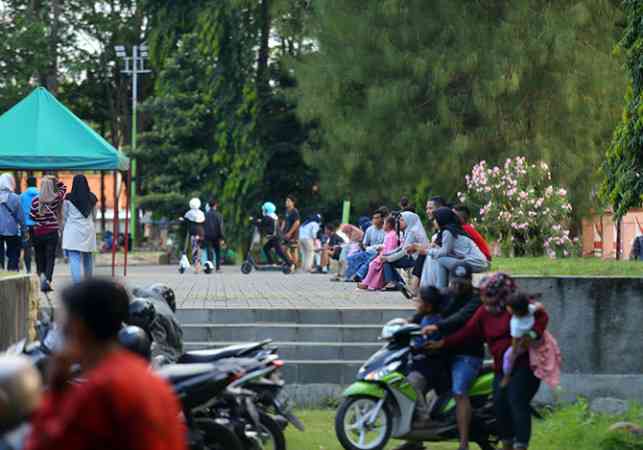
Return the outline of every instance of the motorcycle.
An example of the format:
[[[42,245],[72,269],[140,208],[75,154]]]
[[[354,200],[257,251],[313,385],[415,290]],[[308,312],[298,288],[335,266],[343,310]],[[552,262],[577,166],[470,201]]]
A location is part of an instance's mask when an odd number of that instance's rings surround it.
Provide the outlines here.
[[[412,340],[421,335],[420,326],[413,324],[404,324],[398,319],[390,322],[384,327],[380,339],[386,342],[359,370],[356,381],[343,392],[344,399],[336,414],[335,427],[337,438],[345,450],[383,450],[391,439],[421,442],[438,442],[454,440],[458,438],[455,410],[455,400],[450,392],[441,395],[431,392],[431,398],[426,400],[431,407],[431,423],[427,428],[413,429],[412,424],[416,400],[416,392],[406,379],[409,372],[412,359]],[[496,422],[492,399],[494,374],[490,365],[486,364],[481,373],[474,382],[469,392],[473,410],[471,425],[471,441],[476,443],[482,450],[494,450],[496,441]]]

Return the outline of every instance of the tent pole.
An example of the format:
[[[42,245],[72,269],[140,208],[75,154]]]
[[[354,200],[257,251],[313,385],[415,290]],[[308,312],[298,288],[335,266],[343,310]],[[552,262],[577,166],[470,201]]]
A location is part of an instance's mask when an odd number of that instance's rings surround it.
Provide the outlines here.
[[[129,215],[131,199],[132,163],[130,159],[130,165],[127,172],[126,187],[126,195],[125,224],[125,236],[124,243],[125,241],[124,256],[124,277],[127,277],[128,260],[129,242],[129,223],[130,215]]]
[[[114,278],[116,275],[115,271],[116,263],[116,254],[118,238],[117,223],[118,225],[118,204],[117,181],[117,176],[118,172],[114,170],[113,175],[113,198],[114,202],[113,207],[113,220],[112,229],[113,233],[112,252],[112,277]]]

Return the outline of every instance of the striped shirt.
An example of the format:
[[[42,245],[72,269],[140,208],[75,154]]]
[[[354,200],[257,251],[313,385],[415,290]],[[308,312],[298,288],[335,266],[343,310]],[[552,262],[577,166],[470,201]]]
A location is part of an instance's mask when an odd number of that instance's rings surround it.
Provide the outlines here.
[[[57,186],[58,189],[55,201],[46,205],[41,214],[39,210],[40,208],[39,198],[38,196],[33,199],[31,207],[30,216],[36,224],[34,227],[34,236],[43,236],[59,231],[59,219],[56,212],[59,211],[66,194],[67,188],[62,182],[59,182]]]

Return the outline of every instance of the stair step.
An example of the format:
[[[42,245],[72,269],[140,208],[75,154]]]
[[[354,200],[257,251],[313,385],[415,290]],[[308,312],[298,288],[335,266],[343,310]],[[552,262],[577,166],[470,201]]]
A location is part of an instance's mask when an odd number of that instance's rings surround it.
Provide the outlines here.
[[[208,341],[213,342],[224,341],[234,341],[251,342],[266,339],[272,339],[276,341],[305,342],[376,342],[381,332],[381,325],[371,325],[353,324],[349,325],[325,324],[271,323],[247,323],[229,324],[194,323],[183,325],[184,341]]]
[[[219,309],[181,308],[176,311],[178,320],[183,324],[192,323],[217,323],[226,324],[255,323],[260,322],[324,324],[356,324],[369,323],[382,325],[389,320],[399,317],[410,317],[414,309],[410,307],[407,309],[394,308],[389,309],[285,309],[253,308]]]

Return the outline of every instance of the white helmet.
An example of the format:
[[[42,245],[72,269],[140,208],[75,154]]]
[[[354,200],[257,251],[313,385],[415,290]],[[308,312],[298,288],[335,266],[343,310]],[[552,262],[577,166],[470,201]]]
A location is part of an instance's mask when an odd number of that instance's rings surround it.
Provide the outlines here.
[[[189,207],[192,209],[200,209],[202,204],[199,198],[192,198],[189,203]]]
[[[408,324],[408,320],[401,318],[393,319],[386,323],[382,330],[381,337],[384,340],[391,339],[396,331],[397,331],[402,327]]]

